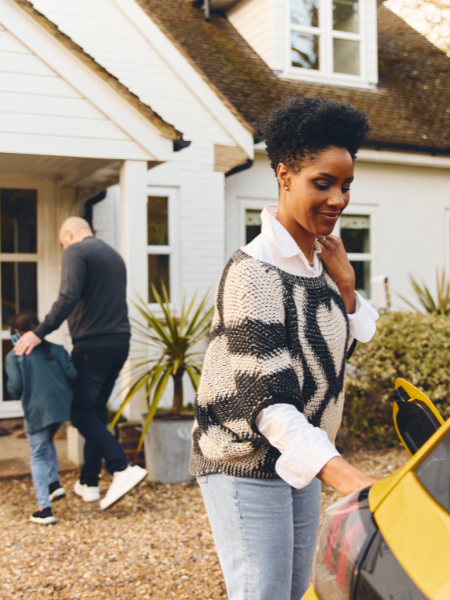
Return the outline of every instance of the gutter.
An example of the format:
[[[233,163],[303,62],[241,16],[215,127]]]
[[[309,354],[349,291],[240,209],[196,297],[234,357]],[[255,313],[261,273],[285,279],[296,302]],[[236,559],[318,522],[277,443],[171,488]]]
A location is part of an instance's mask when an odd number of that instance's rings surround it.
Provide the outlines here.
[[[225,174],[226,178],[230,176],[238,173],[251,168],[253,166],[254,160],[250,159],[249,158],[246,162],[233,168]]]
[[[362,147],[374,149],[378,151],[384,150],[395,151],[403,151],[424,154],[429,154],[432,156],[442,155],[440,156],[450,156],[450,148],[442,148],[431,146],[422,146],[410,144],[406,144],[385,142],[381,142],[370,140],[365,140]]]
[[[242,164],[235,167],[226,173],[225,174],[225,178],[230,176],[251,168],[254,164],[254,160],[249,159]],[[256,133],[253,137],[253,141],[255,146],[255,150],[258,150],[258,145],[264,144],[264,149],[266,143],[262,142],[263,138],[263,133]]]

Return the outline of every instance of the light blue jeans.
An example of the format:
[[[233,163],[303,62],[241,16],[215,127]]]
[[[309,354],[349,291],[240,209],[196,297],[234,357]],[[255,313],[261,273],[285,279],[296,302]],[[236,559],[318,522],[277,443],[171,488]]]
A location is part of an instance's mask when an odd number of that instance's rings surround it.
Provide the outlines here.
[[[264,480],[235,477],[218,474],[197,477],[211,526],[215,543],[226,584],[229,600],[300,600],[309,585],[320,517],[321,489],[319,480],[315,479],[307,486],[299,491],[280,479]]]
[[[58,461],[53,438],[62,423],[55,423],[32,434],[27,434],[30,451],[30,464],[33,483],[39,509],[44,509],[50,507],[51,503],[49,497],[49,484],[59,480]]]

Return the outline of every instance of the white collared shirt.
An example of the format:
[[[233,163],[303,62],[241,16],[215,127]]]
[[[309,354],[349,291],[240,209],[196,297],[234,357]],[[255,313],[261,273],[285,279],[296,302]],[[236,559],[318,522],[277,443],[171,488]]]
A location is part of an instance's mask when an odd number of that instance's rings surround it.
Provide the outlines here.
[[[263,409],[256,418],[256,424],[259,430],[282,454],[276,464],[276,470],[279,476],[292,486],[299,489],[307,485],[325,465],[332,458],[340,455],[324,431],[311,425],[304,416],[291,404],[276,404]],[[276,220],[278,206],[266,206],[262,213],[262,233],[241,250],[254,258],[266,262],[292,274],[305,277],[318,277],[322,271],[322,263],[320,259],[321,245],[316,241],[313,254],[313,265],[311,265],[292,237],[280,222]],[[376,330],[376,321],[379,315],[368,302],[356,292],[356,309],[354,314],[348,315],[350,332],[349,347],[354,339],[366,343],[372,338]]]

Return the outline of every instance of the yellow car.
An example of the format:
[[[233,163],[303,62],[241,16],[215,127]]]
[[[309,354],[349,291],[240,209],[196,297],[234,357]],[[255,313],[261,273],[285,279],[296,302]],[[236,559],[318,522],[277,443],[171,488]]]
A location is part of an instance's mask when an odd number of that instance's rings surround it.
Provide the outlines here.
[[[396,403],[394,407],[394,421],[401,440],[411,457],[400,470],[367,489],[345,497],[327,510],[320,534],[314,561],[313,583],[301,600],[450,600],[450,419],[445,423],[430,400],[421,392],[405,381],[398,378],[396,382]]]

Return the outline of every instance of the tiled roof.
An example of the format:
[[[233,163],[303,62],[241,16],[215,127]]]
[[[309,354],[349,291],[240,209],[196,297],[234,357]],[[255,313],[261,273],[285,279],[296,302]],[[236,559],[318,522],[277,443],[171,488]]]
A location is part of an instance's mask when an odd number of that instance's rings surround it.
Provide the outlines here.
[[[421,147],[425,150],[450,153],[450,58],[386,7],[380,5],[378,12],[379,80],[377,91],[282,79],[276,76],[221,13],[213,13],[210,23],[205,22],[203,12],[193,7],[191,0],[136,0],[238,117],[257,133],[272,110],[288,96],[324,96],[342,100],[368,113],[371,125],[367,145],[382,147]]]
[[[57,26],[41,13],[35,9],[31,2],[27,0],[14,0],[21,8],[31,16],[49,33],[76,56],[80,60],[94,71],[100,77],[110,85],[113,89],[136,109],[154,125],[164,135],[172,139],[178,139],[182,138],[182,133],[178,131],[170,124],[161,118],[151,107],[144,103],[115,77],[99,64],[68,36],[61,31]]]

